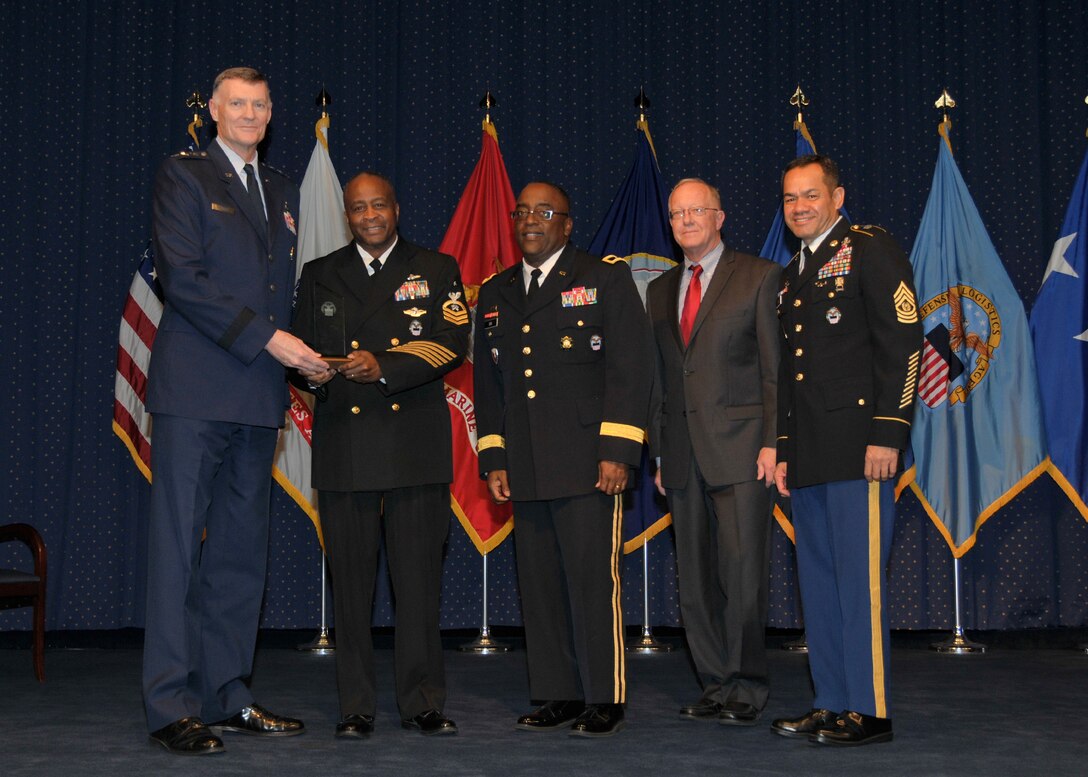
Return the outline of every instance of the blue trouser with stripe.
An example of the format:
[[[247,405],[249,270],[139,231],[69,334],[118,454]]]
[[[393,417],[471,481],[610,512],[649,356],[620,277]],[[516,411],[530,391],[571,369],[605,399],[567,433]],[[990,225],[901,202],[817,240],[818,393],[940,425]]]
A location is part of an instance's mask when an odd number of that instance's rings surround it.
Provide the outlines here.
[[[827,483],[792,489],[792,506],[800,585],[809,654],[809,664],[815,691],[814,707],[840,712],[846,710],[879,717],[889,717],[886,698],[889,632],[885,598],[886,569],[892,540],[894,519],[894,481],[870,484],[865,479]]]

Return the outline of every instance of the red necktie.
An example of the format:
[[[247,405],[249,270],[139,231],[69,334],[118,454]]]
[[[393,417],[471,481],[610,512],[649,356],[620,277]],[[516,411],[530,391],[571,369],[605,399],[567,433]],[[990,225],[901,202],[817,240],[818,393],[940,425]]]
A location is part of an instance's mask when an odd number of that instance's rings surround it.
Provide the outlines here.
[[[703,267],[699,264],[693,264],[690,268],[692,275],[686,293],[680,321],[681,334],[685,347],[689,342],[701,300],[701,284],[700,277]]]

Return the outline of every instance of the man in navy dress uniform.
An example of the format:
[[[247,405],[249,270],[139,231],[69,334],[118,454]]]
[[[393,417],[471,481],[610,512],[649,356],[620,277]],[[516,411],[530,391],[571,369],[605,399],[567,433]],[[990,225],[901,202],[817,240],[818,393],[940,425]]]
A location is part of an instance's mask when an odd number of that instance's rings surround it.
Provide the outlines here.
[[[892,740],[892,725],[886,697],[889,634],[884,583],[894,524],[894,477],[901,467],[901,453],[909,442],[922,339],[911,266],[899,245],[880,227],[851,225],[838,214],[845,198],[836,164],[826,156],[808,155],[789,163],[782,178],[785,223],[802,242],[802,250],[785,269],[778,307],[784,339],[778,387],[778,459],[775,476],[778,491],[792,499],[800,587],[815,697],[812,710],[795,719],[778,719],[771,725],[774,733],[834,746],[853,746]]]
[[[153,417],[152,480],[148,537],[148,569],[143,676],[145,711],[152,740],[175,754],[199,755],[223,752],[223,741],[210,729],[273,737],[303,733],[303,722],[272,713],[256,704],[248,687],[266,575],[271,473],[277,430],[284,422],[287,397],[284,366],[316,370],[327,367],[317,354],[288,332],[294,283],[298,190],[286,177],[257,160],[257,150],[272,116],[268,79],[251,68],[231,68],[217,76],[208,106],[219,135],[206,152],[183,152],[166,160],[155,179],[153,201],[155,268],[166,298],[150,364],[147,406]]]
[[[428,735],[457,734],[457,725],[443,714],[446,690],[439,623],[443,549],[450,525],[450,483],[452,479],[452,430],[442,377],[464,360],[471,324],[455,259],[412,244],[397,233],[399,207],[392,184],[381,175],[362,172],[344,187],[344,205],[354,241],[329,255],[306,264],[301,275],[293,332],[315,345],[331,320],[342,330],[349,358],[337,371],[303,372],[317,398],[313,433],[313,486],[318,489],[323,532],[332,575],[337,637],[336,663],[341,715],[335,735],[342,738],[367,738],[374,730],[376,687],[370,628],[379,547],[383,530],[396,606],[395,651],[396,694],[403,726]]]

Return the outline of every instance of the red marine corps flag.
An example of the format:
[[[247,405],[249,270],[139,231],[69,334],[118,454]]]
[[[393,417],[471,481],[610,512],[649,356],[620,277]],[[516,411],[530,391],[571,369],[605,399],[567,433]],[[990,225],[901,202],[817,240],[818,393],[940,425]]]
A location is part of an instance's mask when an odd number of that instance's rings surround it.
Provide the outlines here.
[[[514,195],[499,148],[495,126],[486,117],[483,123],[482,148],[479,160],[468,181],[439,250],[455,257],[459,265],[467,302],[474,319],[478,290],[484,280],[518,260],[520,252],[514,237],[510,215],[515,205]],[[452,418],[454,465],[454,479],[451,485],[451,507],[479,552],[484,555],[499,545],[509,534],[513,527],[511,505],[495,505],[488,495],[485,482],[480,479],[476,449],[477,439],[473,395],[472,345],[466,362],[445,376],[445,388]]]

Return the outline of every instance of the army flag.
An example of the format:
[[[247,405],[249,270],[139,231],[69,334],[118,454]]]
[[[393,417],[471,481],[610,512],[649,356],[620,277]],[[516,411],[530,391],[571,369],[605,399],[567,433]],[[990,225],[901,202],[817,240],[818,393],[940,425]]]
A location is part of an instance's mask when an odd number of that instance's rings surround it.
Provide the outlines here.
[[[647,123],[641,119],[637,126],[639,131],[634,162],[588,248],[590,253],[621,258],[629,264],[641,297],[645,303],[646,288],[652,280],[676,264],[676,256],[667,212],[668,194],[660,172]],[[648,453],[644,446],[640,483],[633,493],[632,507],[626,510],[624,518],[624,552],[632,553],[671,523],[671,516],[659,507],[648,461]]]
[[[911,255],[925,339],[911,439],[915,462],[905,478],[958,559],[973,546],[980,526],[1047,468],[1043,424],[1030,332],[1023,305],[1000,260],[952,156],[946,125],[942,125],[942,136],[931,190]]]
[[[351,236],[344,213],[341,187],[329,154],[327,135],[330,120],[324,115],[315,126],[316,142],[300,188],[300,209],[298,225],[297,275],[305,263],[333,252],[351,241]],[[289,385],[290,398],[286,424],[279,434],[273,466],[273,477],[309,517],[317,530],[319,541],[323,542],[317,506],[317,494],[311,483],[311,457],[313,396]]]
[[[514,236],[510,213],[514,210],[515,199],[498,144],[496,127],[486,118],[483,123],[481,153],[451,220],[439,250],[455,257],[459,266],[466,298],[473,320],[473,337],[476,331],[475,312],[479,288],[488,277],[518,261],[521,253]],[[479,476],[473,382],[472,347],[470,342],[465,362],[445,376],[445,389],[452,420],[454,463],[454,479],[451,485],[451,506],[460,523],[481,555],[488,553],[502,542],[513,529],[512,505],[495,505],[489,497],[486,484]]]
[[[1088,287],[1088,153],[1078,175],[1059,236],[1054,245],[1030,319],[1036,355],[1037,371],[1051,464],[1048,470],[1084,518],[1088,519],[1088,397],[1086,390],[1088,379]]]

